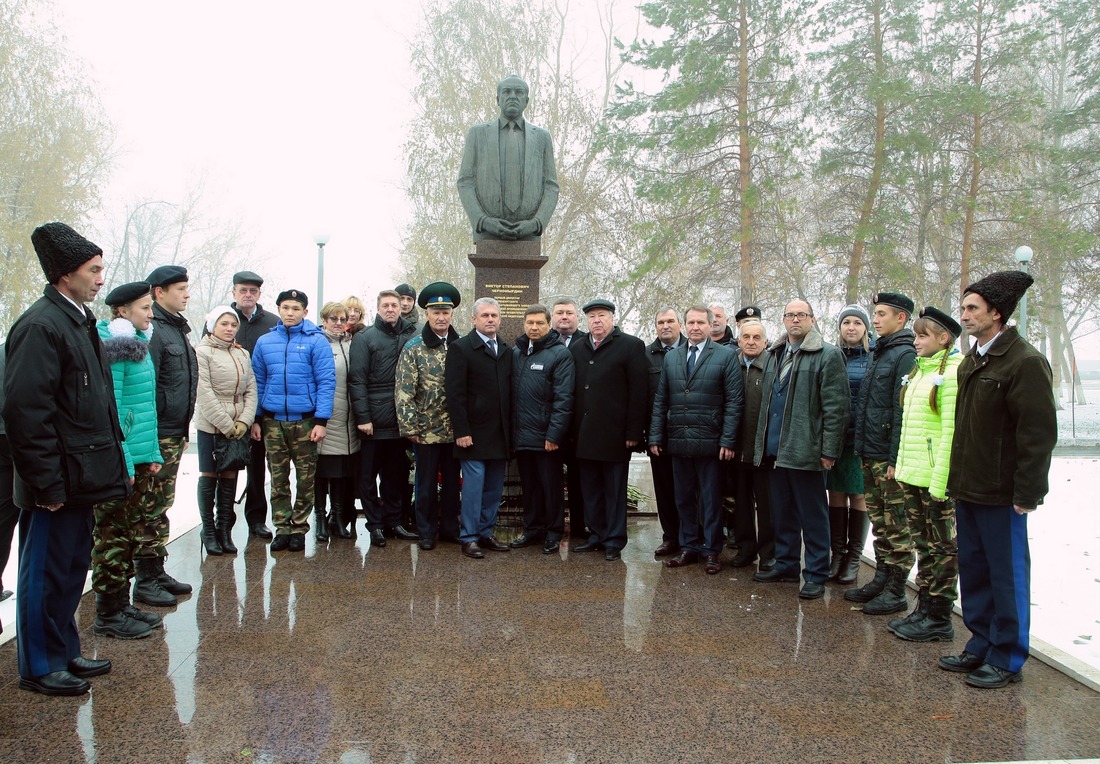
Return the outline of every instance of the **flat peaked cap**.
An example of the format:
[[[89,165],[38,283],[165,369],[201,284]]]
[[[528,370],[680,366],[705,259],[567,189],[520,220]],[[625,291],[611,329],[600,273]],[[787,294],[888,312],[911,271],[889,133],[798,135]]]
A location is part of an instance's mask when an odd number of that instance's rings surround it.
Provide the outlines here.
[[[1001,315],[1003,321],[1007,321],[1014,311],[1020,299],[1029,287],[1035,282],[1031,275],[1019,270],[995,272],[978,281],[971,284],[964,290],[964,294],[973,293],[980,295]]]
[[[616,310],[615,304],[610,300],[602,298],[597,298],[586,303],[582,308],[582,313],[587,313],[594,310],[601,309],[614,313]]]
[[[236,272],[233,276],[232,282],[234,285],[243,284],[253,284],[257,286],[262,286],[264,282],[263,278],[254,272],[245,270],[247,271]]]
[[[138,281],[124,284],[114,288],[107,296],[105,300],[106,305],[113,307],[119,307],[130,303],[142,297],[149,295],[152,289],[151,285],[146,281]]]
[[[292,300],[300,302],[303,307],[308,307],[308,299],[307,294],[299,290],[292,289],[281,292],[276,299],[276,305],[279,306],[286,300]]]
[[[163,265],[153,270],[149,275],[146,280],[152,287],[166,287],[176,283],[187,282],[188,278],[187,270],[185,267],[176,265]]]
[[[932,306],[927,306],[920,310],[919,317],[928,319],[935,322],[956,337],[960,336],[962,329],[961,325],[953,318],[946,313]]]
[[[444,308],[454,308],[461,304],[460,292],[452,284],[445,282],[435,282],[423,288],[418,299],[418,306],[426,309],[431,307]]]
[[[47,280],[51,284],[56,284],[62,276],[74,272],[94,257],[103,255],[102,249],[79,234],[69,226],[60,222],[51,222],[37,227],[32,233],[30,238]]]
[[[904,294],[891,292],[879,292],[872,300],[873,304],[878,305],[886,305],[905,312],[912,317],[915,308],[915,304],[913,300]]]

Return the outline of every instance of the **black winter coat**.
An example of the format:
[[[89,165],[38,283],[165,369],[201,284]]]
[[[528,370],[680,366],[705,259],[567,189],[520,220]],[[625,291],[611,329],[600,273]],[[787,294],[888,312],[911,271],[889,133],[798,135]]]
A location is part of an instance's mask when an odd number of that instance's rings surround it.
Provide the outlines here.
[[[149,351],[155,367],[157,388],[156,396],[159,437],[187,437],[196,402],[198,375],[197,355],[187,336],[192,331],[184,316],[170,314],[154,301],[153,306],[153,330],[149,345]]]
[[[664,364],[666,352],[659,338],[646,346],[646,356],[649,367],[647,407],[647,428],[649,424],[648,417],[652,412],[660,377]],[[677,339],[677,346],[686,344],[686,337],[681,333]],[[647,430],[646,440],[648,444],[649,439]],[[657,445],[665,446],[664,442]]]
[[[625,445],[628,440],[642,445],[649,416],[647,407],[648,389],[648,367],[644,341],[615,327],[597,348],[593,348],[590,336],[579,342],[574,341],[570,348],[576,367],[575,398],[572,430],[576,458],[621,463],[630,461],[632,450]]]
[[[747,367],[742,353],[737,353],[737,364],[741,372],[744,392],[744,407],[740,425],[739,446],[735,456],[736,461],[751,467],[756,461],[756,434],[765,394],[770,397],[771,391],[764,391],[763,382],[768,354],[765,352],[754,358]]]
[[[130,490],[109,363],[102,352],[95,319],[85,307],[83,315],[52,286],[47,286],[44,294],[14,323],[5,345],[6,359],[4,417],[17,478],[15,485],[16,505],[28,509],[51,504],[90,504],[127,497]]]
[[[527,354],[532,343],[527,336],[518,337],[513,351],[512,386],[512,403],[513,449],[543,451],[547,440],[560,446],[567,440],[573,409],[575,366],[571,353],[566,349],[556,331],[552,329],[546,336],[534,342],[534,352]]]
[[[235,302],[231,306],[236,311],[239,322],[239,327],[235,341],[252,355],[257,341],[263,335],[268,333],[280,320],[277,314],[265,311],[261,305],[257,304],[250,320],[246,319],[237,307]]]
[[[915,335],[912,329],[906,328],[877,341],[871,361],[861,382],[855,416],[854,451],[862,457],[895,465],[901,437],[902,407],[900,398],[901,382],[914,367],[916,355],[914,344]]]
[[[397,363],[404,345],[416,334],[416,326],[400,317],[393,326],[377,315],[372,326],[357,333],[351,343],[348,387],[355,425],[373,424],[373,439],[382,440],[396,439],[400,437],[395,405],[395,384]]]
[[[468,334],[448,345],[445,373],[445,392],[456,444],[459,438],[472,437],[473,443],[469,448],[454,447],[455,458],[477,460],[508,459],[511,437],[511,385],[512,355],[503,339],[497,338],[497,357],[493,356],[475,329]]]
[[[684,343],[666,355],[653,407],[649,432],[649,445],[663,445],[667,436],[667,448],[670,455],[687,458],[708,457],[718,458],[720,448],[736,449],[744,401],[743,382],[735,354],[730,348],[708,340],[704,346],[689,379],[687,372],[688,344]]]

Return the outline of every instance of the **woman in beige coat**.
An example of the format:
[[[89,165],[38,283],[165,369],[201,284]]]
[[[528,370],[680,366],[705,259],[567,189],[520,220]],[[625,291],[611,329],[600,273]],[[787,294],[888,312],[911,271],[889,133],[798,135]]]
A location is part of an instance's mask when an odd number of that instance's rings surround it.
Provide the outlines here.
[[[208,554],[216,555],[237,553],[231,537],[238,470],[218,472],[214,457],[216,435],[234,439],[246,437],[254,420],[258,402],[257,388],[249,353],[234,341],[239,325],[237,314],[230,306],[218,306],[208,314],[206,326],[208,334],[202,338],[196,350],[199,374],[196,406],[199,461],[198,502],[202,527],[202,540]],[[217,507],[216,522],[214,515],[215,502]]]
[[[356,425],[350,411],[347,382],[351,335],[346,332],[348,317],[347,306],[341,302],[329,302],[321,309],[322,329],[332,348],[336,373],[336,388],[333,403],[333,410],[326,429],[326,435],[320,446],[315,485],[316,537],[319,542],[328,541],[329,534],[344,538],[354,538],[355,534],[351,527],[355,518],[355,495],[357,458],[351,458],[360,451],[360,442]],[[326,502],[331,499],[331,513],[326,513]]]

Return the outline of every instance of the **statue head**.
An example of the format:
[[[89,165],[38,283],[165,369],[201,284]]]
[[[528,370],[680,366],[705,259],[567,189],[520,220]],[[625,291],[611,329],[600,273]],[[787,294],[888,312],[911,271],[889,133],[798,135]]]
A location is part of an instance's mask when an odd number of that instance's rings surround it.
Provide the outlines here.
[[[509,120],[514,120],[521,116],[529,100],[529,88],[526,82],[516,75],[510,75],[499,81],[497,89],[497,102],[503,116]]]

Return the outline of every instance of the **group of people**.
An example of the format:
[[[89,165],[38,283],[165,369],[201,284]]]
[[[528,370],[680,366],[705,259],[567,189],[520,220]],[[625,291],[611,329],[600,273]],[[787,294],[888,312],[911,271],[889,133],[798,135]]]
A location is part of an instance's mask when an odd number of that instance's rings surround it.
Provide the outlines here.
[[[20,686],[49,695],[83,694],[111,662],[83,658],[74,617],[89,562],[96,599],[95,633],[126,639],[146,637],[162,620],[134,603],[168,607],[192,588],[166,572],[167,513],[192,417],[196,417],[202,545],[210,555],[232,554],[238,472],[247,470],[245,518],[251,536],[271,540],[271,552],[301,552],[311,525],[319,542],[355,536],[356,499],[361,500],[372,547],[402,538],[429,552],[442,540],[457,541],[468,559],[538,544],[545,555],[558,551],[568,530],[578,538],[571,551],[619,559],[627,541],[627,472],[633,453],[648,451],[663,539],[655,552],[671,569],[700,564],[708,575],[721,571],[723,547],[735,547],[731,566],[759,565],[753,579],[762,583],[802,582],[800,598],[821,598],[828,580],[854,585],[869,525],[874,529],[875,576],[843,594],[870,615],[906,610],[905,586],[915,555],[919,593],[914,611],[887,624],[899,638],[917,641],[953,638],[950,613],[961,583],[965,623],[973,635],[962,654],[939,661],[980,688],[1016,682],[1027,654],[1029,565],[1025,516],[1043,500],[1056,429],[1049,364],[1007,322],[1031,278],[1019,272],[994,273],[964,291],[961,323],[933,306],[918,311],[905,294],[879,292],[872,309],[847,305],[838,317],[836,345],[825,341],[809,302],[794,299],[783,308],[783,334],[770,343],[759,307],[745,306],[729,326],[722,306],[665,307],[655,317],[656,338],[650,345],[615,326],[616,305],[608,299],[531,305],[515,342],[500,336],[501,310],[494,298],[475,299],[469,314],[474,329],[462,337],[451,324],[462,295],[447,282],[382,291],[371,325],[358,298],[324,304],[314,325],[304,291],[284,289],[272,314],[259,305],[263,278],[247,270],[233,275],[232,302],[209,311],[201,340],[189,340],[187,270],[170,264],[106,295],[112,318],[97,323],[88,307],[104,284],[102,250],[63,223],[49,223],[31,235],[49,285],[11,329],[5,348],[4,452],[14,464],[14,503],[19,509],[18,641]],[[507,544],[494,535],[508,460],[515,456],[522,487],[524,532]],[[954,346],[964,330],[976,344],[965,357]],[[266,472],[270,472],[271,532],[267,527]]]

